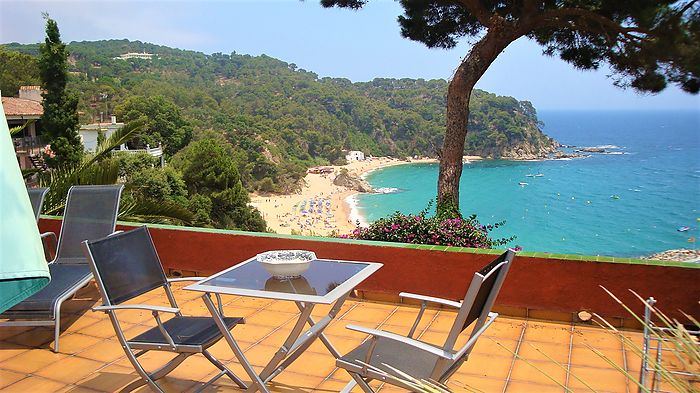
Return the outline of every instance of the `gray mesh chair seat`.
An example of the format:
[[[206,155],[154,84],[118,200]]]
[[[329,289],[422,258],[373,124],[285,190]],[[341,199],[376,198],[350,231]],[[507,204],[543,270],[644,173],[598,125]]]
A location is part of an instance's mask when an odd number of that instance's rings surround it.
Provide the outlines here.
[[[388,364],[410,375],[415,378],[426,379],[430,377],[432,369],[423,366],[427,364],[434,364],[439,360],[438,356],[415,348],[400,342],[378,338],[370,359],[368,363],[380,369],[385,369],[384,364]],[[337,360],[344,363],[344,368],[349,369],[354,369],[360,373],[362,369],[362,362],[366,362],[366,356],[372,344],[371,341],[366,341],[347,354]]]
[[[54,351],[59,351],[60,319],[60,311],[62,303],[71,297],[91,280],[92,274],[81,248],[81,242],[90,239],[96,239],[110,235],[115,231],[122,185],[88,185],[84,186],[74,186],[69,189],[64,211],[59,238],[56,244],[56,257],[49,264],[51,280],[43,289],[0,315],[0,326],[54,326]],[[29,193],[35,201],[46,193],[40,189],[29,189]]]
[[[170,336],[176,345],[189,346],[195,346],[204,348],[208,348],[219,340],[222,336],[220,331],[211,317],[198,317],[176,316],[171,319],[163,322],[163,326]],[[134,348],[139,346],[135,344],[151,344],[155,343],[163,345],[168,345],[167,340],[158,327],[154,327],[143,333],[128,340]],[[228,329],[232,328],[237,324],[243,322],[243,318],[233,317],[225,317],[224,321]]]
[[[22,301],[2,314],[3,317],[15,318],[17,317],[43,319],[55,319],[57,310],[60,306],[60,300],[70,296],[74,291],[84,286],[93,278],[89,266],[77,264],[50,264],[49,267],[51,279],[50,283],[40,291]]]
[[[93,310],[107,313],[128,359],[141,378],[121,390],[130,391],[146,384],[158,393],[163,391],[155,381],[163,377],[172,371],[188,357],[200,353],[221,371],[203,385],[200,390],[204,388],[223,375],[228,375],[241,389],[247,389],[246,384],[207,350],[211,346],[223,338],[222,328],[231,329],[240,323],[244,323],[244,319],[236,317],[223,317],[224,325],[220,328],[212,317],[183,316],[169,284],[174,281],[197,280],[202,278],[189,278],[167,279],[147,228],[143,227],[97,240],[83,242],[83,249],[93,273],[104,304],[93,308]],[[150,329],[132,338],[126,337],[119,322],[119,313],[125,310],[134,310],[151,311],[154,320]],[[178,355],[160,368],[150,373],[145,370],[139,362],[138,357],[151,350],[172,352]],[[162,291],[169,301],[170,307],[143,304],[125,303],[144,294],[158,290]],[[160,314],[171,315],[170,319],[163,321]],[[223,313],[219,298],[219,309]],[[244,363],[244,368],[250,366]]]
[[[348,393],[357,385],[366,393],[375,392],[368,383],[375,379],[410,390],[415,390],[415,386],[398,376],[393,368],[419,379],[444,382],[466,361],[477,340],[496,318],[499,315],[490,311],[503,283],[515,254],[511,249],[474,274],[463,301],[458,302],[432,297],[401,292],[400,297],[421,301],[421,307],[414,323],[406,336],[348,324],[347,329],[369,334],[369,338],[358,347],[336,360],[336,365],[348,371],[352,379],[341,392]],[[436,304],[458,310],[452,327],[444,343],[439,346],[417,340],[414,335],[428,304]],[[455,348],[455,344],[460,336],[469,326],[473,326],[466,343],[460,348]]]

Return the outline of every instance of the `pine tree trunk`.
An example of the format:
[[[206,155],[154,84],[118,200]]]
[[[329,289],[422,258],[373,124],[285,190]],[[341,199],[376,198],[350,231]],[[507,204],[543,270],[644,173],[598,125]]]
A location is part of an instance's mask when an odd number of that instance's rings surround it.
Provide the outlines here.
[[[437,211],[440,216],[453,217],[459,215],[459,187],[463,164],[464,147],[468,130],[469,106],[472,91],[475,85],[498,55],[513,41],[519,37],[512,29],[493,27],[473,48],[457,69],[448,87],[447,101],[446,128],[445,137],[441,151],[438,184]]]

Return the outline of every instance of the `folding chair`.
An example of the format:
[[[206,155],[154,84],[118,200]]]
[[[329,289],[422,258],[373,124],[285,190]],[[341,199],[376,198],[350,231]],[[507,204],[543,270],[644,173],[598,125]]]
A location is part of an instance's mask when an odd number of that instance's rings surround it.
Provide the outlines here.
[[[50,188],[28,188],[28,193],[32,207],[34,213],[37,221],[38,221],[40,216],[45,196],[49,189]]]
[[[147,228],[143,227],[95,241],[83,241],[83,247],[102,297],[104,305],[95,307],[93,311],[102,311],[108,314],[120,342],[130,362],[142,378],[125,387],[123,391],[129,391],[147,383],[154,391],[163,392],[156,381],[169,373],[191,355],[200,353],[219,369],[219,373],[198,389],[203,389],[222,376],[227,374],[241,389],[247,389],[246,384],[210,353],[207,349],[224,337],[213,318],[184,316],[178,307],[170,286],[171,281],[199,281],[202,277],[167,279]],[[143,310],[152,311],[156,326],[128,340],[121,327],[117,313],[123,310]],[[151,350],[174,352],[178,355],[159,369],[151,373],[146,372],[139,362],[138,357]],[[126,302],[148,292],[159,288],[163,289],[171,307],[142,304],[123,304]],[[240,323],[244,323],[243,318],[231,317],[224,317],[223,321],[229,330]],[[172,314],[173,318],[163,321],[160,314]],[[223,313],[219,298],[219,310]]]
[[[444,299],[401,292],[400,297],[418,300],[422,302],[420,310],[414,323],[407,336],[348,324],[348,329],[371,335],[369,339],[347,354],[336,360],[337,366],[349,372],[353,379],[342,391],[347,393],[357,384],[367,393],[375,392],[367,383],[375,379],[413,391],[413,386],[402,378],[397,378],[395,371],[385,366],[385,364],[412,376],[417,379],[431,380],[443,383],[466,361],[477,340],[494,321],[499,314],[490,312],[505,278],[515,254],[514,250],[509,250],[474,274],[464,299],[461,303]],[[413,336],[429,302],[460,310],[444,343],[441,347],[414,339]],[[460,349],[453,349],[460,334],[473,323],[473,327],[468,340]]]
[[[57,242],[56,257],[48,264],[51,280],[47,286],[0,315],[5,321],[0,322],[0,326],[54,326],[54,351],[59,352],[60,321],[60,309],[63,302],[71,297],[81,288],[88,284],[93,277],[79,243],[84,240],[101,238],[114,232],[116,224],[122,185],[74,186],[69,189],[59,238]]]

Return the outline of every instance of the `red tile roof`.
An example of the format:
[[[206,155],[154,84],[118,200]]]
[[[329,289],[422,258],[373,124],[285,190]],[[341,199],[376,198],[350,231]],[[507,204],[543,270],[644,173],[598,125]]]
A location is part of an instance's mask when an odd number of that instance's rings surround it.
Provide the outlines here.
[[[2,97],[2,105],[6,116],[41,116],[43,113],[43,107],[41,102],[31,100],[12,97]]]

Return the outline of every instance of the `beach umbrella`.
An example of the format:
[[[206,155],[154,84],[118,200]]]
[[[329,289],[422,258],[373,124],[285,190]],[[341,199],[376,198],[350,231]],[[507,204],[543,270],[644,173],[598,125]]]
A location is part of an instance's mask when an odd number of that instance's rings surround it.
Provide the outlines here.
[[[50,277],[36,220],[16,157],[3,107],[0,102],[0,288],[0,314],[38,291],[48,284]]]

